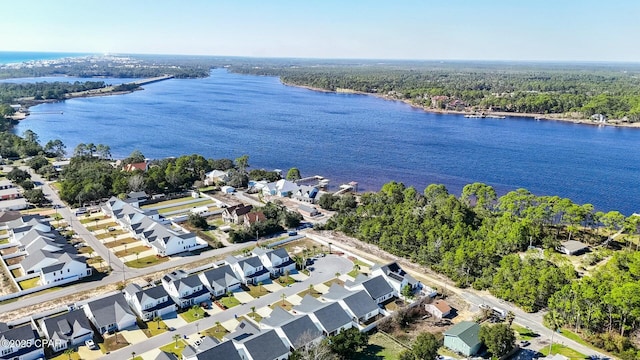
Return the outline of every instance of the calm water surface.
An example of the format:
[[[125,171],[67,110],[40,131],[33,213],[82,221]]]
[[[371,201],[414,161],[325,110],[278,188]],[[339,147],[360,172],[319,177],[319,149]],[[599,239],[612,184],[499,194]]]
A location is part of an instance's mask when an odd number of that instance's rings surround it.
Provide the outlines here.
[[[640,211],[640,130],[591,126],[527,119],[466,119],[462,116],[429,114],[403,104],[360,95],[323,93],[282,85],[277,78],[239,75],[215,69],[209,78],[193,80],[174,79],[145,86],[145,90],[121,96],[76,99],[32,108],[34,113],[16,128],[18,134],[29,128],[39,135],[42,142],[57,138],[61,139],[70,151],[80,142],[110,144],[114,157],[125,157],[135,149],[141,150],[147,157],[156,158],[196,153],[215,158],[234,158],[248,153],[252,167],[279,168],[300,167],[303,176],[318,174],[331,178],[333,186],[355,179],[363,190],[378,190],[383,183],[394,180],[422,189],[431,183],[442,183],[458,195],[465,184],[478,181],[493,185],[501,193],[521,187],[540,195],[559,195],[580,203],[592,203],[600,210],[616,209],[628,215]]]

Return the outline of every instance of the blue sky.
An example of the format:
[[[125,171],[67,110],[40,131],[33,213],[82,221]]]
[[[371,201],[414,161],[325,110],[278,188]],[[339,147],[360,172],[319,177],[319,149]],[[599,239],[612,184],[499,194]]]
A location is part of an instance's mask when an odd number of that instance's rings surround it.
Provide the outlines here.
[[[425,0],[341,0],[296,1],[210,0],[74,0],[1,0],[0,10],[4,15],[0,21],[0,51],[43,51],[220,55],[276,57],[502,60],[591,61],[640,61],[640,1],[628,0],[443,0],[439,1]]]

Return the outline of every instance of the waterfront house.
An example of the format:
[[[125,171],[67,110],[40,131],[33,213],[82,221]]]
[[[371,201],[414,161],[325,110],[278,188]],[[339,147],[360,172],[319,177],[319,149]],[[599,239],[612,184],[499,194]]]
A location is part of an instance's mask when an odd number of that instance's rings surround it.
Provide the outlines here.
[[[295,270],[296,262],[292,260],[287,252],[285,248],[271,249],[261,248],[257,247],[251,252],[258,257],[262,263],[270,272],[272,276],[277,277],[286,273],[286,271],[291,272]]]
[[[36,330],[30,324],[9,329],[5,323],[0,323],[0,359],[14,359],[27,360],[44,359],[44,347],[38,345],[35,340],[40,338]]]
[[[255,285],[268,279],[270,274],[269,270],[265,268],[264,264],[261,261],[258,256],[256,256],[240,259],[233,257],[235,256],[230,256],[225,259],[225,261],[232,269],[236,275],[241,281],[244,284],[251,284]]]
[[[228,207],[223,210],[222,216],[224,223],[242,224],[244,219],[244,215],[249,213],[253,209],[252,205],[237,204],[237,205]]]
[[[279,181],[273,182],[268,183],[263,186],[262,191],[263,195],[268,196],[290,197],[298,192],[299,186],[295,183],[291,181],[284,179],[280,179]]]
[[[465,356],[473,356],[478,352],[482,344],[479,338],[480,325],[474,322],[468,321],[463,321],[453,326],[444,333],[444,346],[455,352],[459,353]]]
[[[242,284],[229,264],[218,267],[199,274],[200,280],[214,296],[219,297],[224,295],[229,291],[237,290],[240,286]]]
[[[163,286],[156,286],[145,289],[143,289],[138,285],[133,283],[128,285],[127,285],[123,291],[125,298],[138,317],[145,321],[149,321],[158,316],[162,317],[162,316],[176,311],[177,309],[175,302],[169,295]]]
[[[136,322],[136,316],[131,310],[123,294],[119,293],[113,295],[94,300],[87,303],[83,307],[85,314],[89,320],[101,334],[114,331],[119,331],[134,326]]]
[[[319,191],[317,187],[313,186],[304,185],[300,185],[297,190],[294,194],[294,198],[300,201],[301,201],[309,203],[314,203],[316,199],[318,192]]]
[[[237,190],[234,187],[226,185],[227,186],[222,186],[220,189],[221,192],[225,194],[231,194],[235,192]]]
[[[425,310],[432,314],[435,319],[441,319],[447,317],[451,312],[451,308],[446,301],[442,300],[437,300],[429,304],[425,304]]]
[[[82,344],[87,340],[92,339],[94,334],[93,330],[85,314],[82,310],[74,310],[64,314],[39,320],[39,324],[45,337],[49,340],[49,345],[54,352],[62,351],[70,347],[74,347]]]
[[[204,185],[206,186],[217,185],[215,184],[225,183],[229,180],[228,176],[228,172],[219,170],[213,170],[205,174]]]
[[[145,172],[148,168],[148,164],[147,160],[142,162],[133,163],[125,164],[123,167],[123,171],[127,172],[131,172],[138,171]]]
[[[187,308],[193,305],[198,305],[203,302],[210,300],[211,294],[207,288],[205,287],[198,274],[187,275],[184,271],[176,270],[162,277],[162,284],[166,291],[180,308]]]

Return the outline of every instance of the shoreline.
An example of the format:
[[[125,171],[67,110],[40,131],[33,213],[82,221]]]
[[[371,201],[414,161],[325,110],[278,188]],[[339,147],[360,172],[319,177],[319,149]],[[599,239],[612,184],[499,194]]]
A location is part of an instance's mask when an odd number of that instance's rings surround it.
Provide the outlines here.
[[[613,127],[632,128],[636,128],[640,129],[640,122],[632,123],[613,122],[601,123],[586,119],[566,117],[561,114],[516,113],[510,112],[488,111],[445,110],[432,108],[431,107],[416,105],[409,100],[397,99],[381,94],[368,93],[349,89],[344,89],[340,88],[335,91],[303,85],[299,85],[282,82],[281,83],[286,86],[296,87],[318,92],[342,94],[352,94],[376,97],[388,101],[394,101],[401,102],[410,106],[428,113],[444,115],[465,115],[482,114],[488,117],[495,116],[514,117],[535,119],[537,121],[553,121],[570,122],[575,124],[601,127],[606,126]]]

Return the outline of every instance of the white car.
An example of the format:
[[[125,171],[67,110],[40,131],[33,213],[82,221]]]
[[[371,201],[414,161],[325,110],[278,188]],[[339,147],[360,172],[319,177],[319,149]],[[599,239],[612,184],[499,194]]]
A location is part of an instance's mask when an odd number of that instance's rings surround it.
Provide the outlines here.
[[[90,339],[85,341],[85,345],[90,349],[94,350],[96,346],[93,340],[94,339]]]

